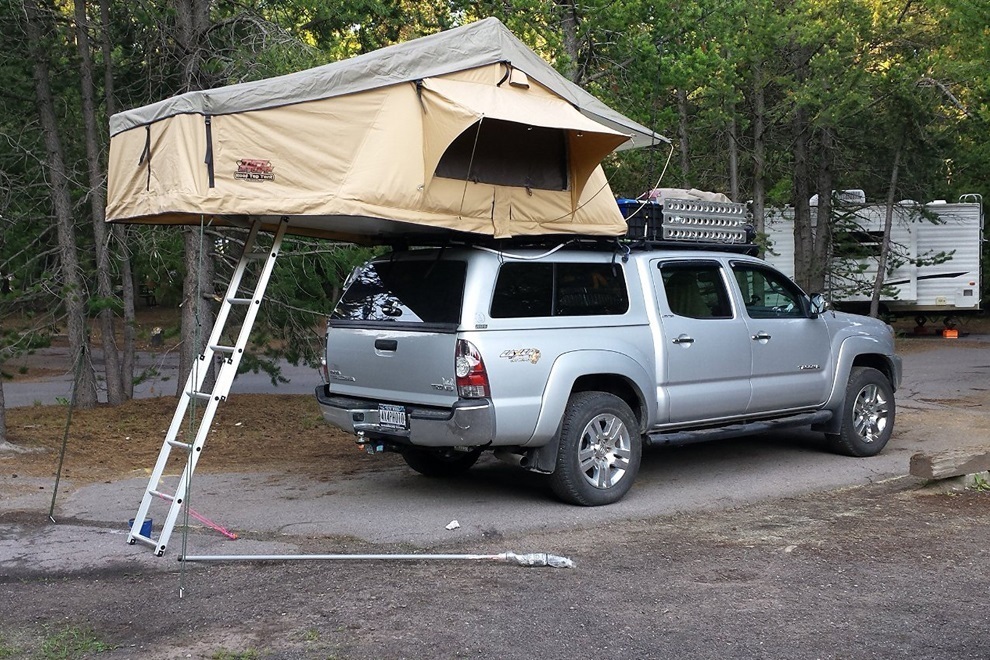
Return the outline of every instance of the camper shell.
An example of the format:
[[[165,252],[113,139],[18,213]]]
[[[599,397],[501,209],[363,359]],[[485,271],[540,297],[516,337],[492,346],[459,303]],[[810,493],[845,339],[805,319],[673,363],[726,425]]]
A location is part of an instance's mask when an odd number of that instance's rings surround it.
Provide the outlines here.
[[[981,276],[984,218],[981,195],[967,194],[954,203],[939,200],[923,204],[908,199],[894,204],[891,231],[892,252],[881,295],[881,313],[890,316],[916,316],[921,324],[929,317],[945,317],[951,320],[958,315],[981,310]],[[861,312],[869,306],[883,234],[886,204],[866,202],[863,191],[843,191],[835,208],[836,217],[830,268],[826,278],[827,296],[838,307]],[[769,210],[765,224],[769,247],[764,259],[789,276],[794,277],[794,210],[788,208]],[[816,199],[812,198],[812,219],[816,218]]]

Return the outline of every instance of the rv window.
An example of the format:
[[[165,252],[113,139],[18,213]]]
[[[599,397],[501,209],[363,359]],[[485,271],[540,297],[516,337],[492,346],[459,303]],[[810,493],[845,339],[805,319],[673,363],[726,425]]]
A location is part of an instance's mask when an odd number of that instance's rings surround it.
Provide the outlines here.
[[[883,235],[883,231],[867,231],[859,229],[847,231],[838,231],[833,234],[833,255],[838,258],[855,258],[880,257]]]
[[[563,130],[539,127],[493,119],[485,119],[473,125],[455,139],[442,156],[435,173],[441,177],[500,185],[549,190],[566,190],[568,185],[566,135]]]

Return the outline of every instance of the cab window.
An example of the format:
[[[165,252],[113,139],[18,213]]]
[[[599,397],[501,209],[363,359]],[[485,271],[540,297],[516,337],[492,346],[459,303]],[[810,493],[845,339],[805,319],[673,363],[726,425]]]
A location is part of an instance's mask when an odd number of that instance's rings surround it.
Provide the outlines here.
[[[732,319],[732,311],[728,292],[721,276],[721,267],[716,263],[661,263],[659,266],[668,305],[671,312],[679,316],[700,319]]]
[[[751,264],[733,263],[732,269],[743,297],[746,311],[748,316],[755,319],[805,317],[804,294],[788,279],[778,272]]]

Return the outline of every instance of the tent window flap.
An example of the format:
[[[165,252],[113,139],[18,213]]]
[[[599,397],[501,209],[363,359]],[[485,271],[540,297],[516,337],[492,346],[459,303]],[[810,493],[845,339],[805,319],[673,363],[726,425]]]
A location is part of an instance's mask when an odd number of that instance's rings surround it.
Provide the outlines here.
[[[568,161],[566,131],[556,128],[547,128],[494,119],[485,119],[474,124],[458,136],[445,151],[437,166],[436,176],[499,185],[562,191],[568,189]]]

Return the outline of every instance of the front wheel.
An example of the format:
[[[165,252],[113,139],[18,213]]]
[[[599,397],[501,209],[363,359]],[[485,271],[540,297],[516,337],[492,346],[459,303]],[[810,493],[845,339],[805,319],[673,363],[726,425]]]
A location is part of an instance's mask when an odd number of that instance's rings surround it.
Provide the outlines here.
[[[837,453],[859,457],[867,457],[879,454],[887,443],[892,433],[895,416],[895,405],[892,386],[888,379],[877,369],[856,366],[851,372],[843,407],[840,433],[827,436],[832,447]]]
[[[598,506],[614,503],[623,497],[631,487],[641,464],[642,440],[635,417],[627,404],[617,396],[602,392],[580,392],[573,395],[569,401],[561,424],[560,441],[555,470],[550,477],[551,487],[556,495],[565,502],[587,506]]]
[[[464,473],[476,463],[480,456],[482,450],[460,451],[449,449],[428,449],[408,447],[400,452],[407,465],[415,471],[429,477],[450,477]]]

